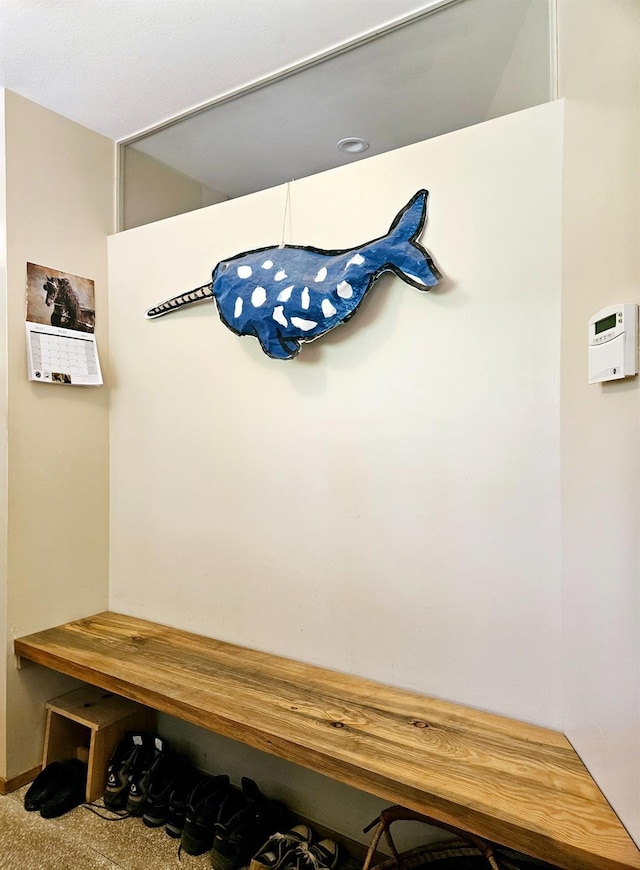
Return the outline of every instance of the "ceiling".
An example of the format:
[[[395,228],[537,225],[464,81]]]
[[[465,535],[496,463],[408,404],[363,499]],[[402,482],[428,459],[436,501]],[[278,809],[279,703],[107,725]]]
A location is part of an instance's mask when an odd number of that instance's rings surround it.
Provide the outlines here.
[[[0,0],[0,84],[34,101],[115,140],[133,140],[133,147],[231,197],[358,159],[336,150],[335,141],[345,136],[362,136],[371,143],[365,157],[549,99],[549,0]],[[185,120],[166,125],[180,115]]]
[[[431,4],[423,0],[0,0],[0,85],[7,88],[115,140],[127,138],[248,83],[295,64]]]

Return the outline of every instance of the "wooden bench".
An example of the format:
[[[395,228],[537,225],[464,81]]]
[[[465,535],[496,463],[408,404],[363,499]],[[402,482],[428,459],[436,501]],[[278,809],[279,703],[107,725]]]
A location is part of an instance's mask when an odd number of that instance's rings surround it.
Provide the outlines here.
[[[569,870],[640,870],[640,853],[565,737],[559,733],[343,674],[107,611],[15,640],[15,654],[280,757],[357,788]]]

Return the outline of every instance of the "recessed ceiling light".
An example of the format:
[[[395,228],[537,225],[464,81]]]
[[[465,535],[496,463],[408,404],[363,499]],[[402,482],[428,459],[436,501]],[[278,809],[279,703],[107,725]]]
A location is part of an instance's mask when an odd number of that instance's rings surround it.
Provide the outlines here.
[[[349,154],[358,154],[366,151],[369,147],[369,143],[365,140],[359,137],[346,137],[338,141],[336,145],[337,148],[342,151]]]

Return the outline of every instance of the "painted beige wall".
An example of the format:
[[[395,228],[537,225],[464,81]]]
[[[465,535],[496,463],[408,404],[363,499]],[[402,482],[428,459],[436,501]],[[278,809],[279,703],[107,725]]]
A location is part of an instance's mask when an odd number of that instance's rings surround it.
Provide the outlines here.
[[[122,158],[124,165],[123,228],[128,229],[213,204],[227,199],[227,195],[212,189],[150,157],[129,146],[122,149]]]
[[[6,733],[7,759],[3,777],[11,777],[35,765],[41,757],[45,699],[55,696],[68,681],[36,666],[17,672],[12,651],[13,637],[104,609],[108,599],[108,389],[55,386],[27,382],[24,328],[26,265],[29,261],[96,280],[96,331],[103,368],[108,377],[108,353],[106,236],[114,229],[114,149],[113,142],[7,91],[5,101],[7,252],[7,325],[5,333],[8,359],[8,479],[7,618],[2,628],[6,635],[7,714]]]
[[[8,411],[6,321],[7,306],[6,263],[6,218],[5,199],[6,187],[4,125],[4,98],[0,91],[0,151],[0,639],[1,649],[5,648],[7,640],[6,624],[7,560],[7,463],[8,459],[7,442]],[[6,721],[6,667],[0,667],[0,779],[6,769],[6,744],[3,725]]]
[[[401,206],[424,184],[432,191],[426,241],[448,277],[440,291],[421,295],[392,277],[383,280],[356,318],[285,364],[267,359],[254,339],[239,339],[220,324],[211,303],[148,323],[143,312],[157,301],[204,283],[218,259],[280,239],[286,190],[283,186],[120,234],[110,240],[110,305],[113,378],[111,421],[111,600],[112,608],[552,726],[560,725],[558,407],[561,154],[562,105],[549,104],[299,181],[292,186],[293,242],[346,248],[383,233]]]
[[[111,422],[111,608],[547,725],[560,727],[559,341],[562,109],[556,102],[296,182],[291,188],[292,242],[347,248],[384,233],[398,210],[421,185],[431,189],[430,217],[423,239],[447,276],[441,289],[425,295],[390,277],[382,279],[355,319],[285,363],[268,359],[253,339],[240,339],[223,327],[210,303],[148,323],[143,312],[154,303],[205,282],[218,259],[280,240],[286,191],[280,187],[120,234],[110,239],[110,330],[113,372]],[[199,761],[212,769],[254,776],[299,809],[353,835],[378,806],[335,791],[327,780],[254,753],[164,719],[164,732],[197,747]]]
[[[564,720],[566,733],[636,841],[640,844],[640,585],[639,581],[640,457],[640,385],[638,378],[602,385],[587,385],[587,321],[598,309],[616,302],[640,302],[640,110],[638,86],[640,79],[640,4],[635,0],[561,0],[558,6],[559,91],[566,99],[563,246],[562,364],[562,472],[564,691]]]

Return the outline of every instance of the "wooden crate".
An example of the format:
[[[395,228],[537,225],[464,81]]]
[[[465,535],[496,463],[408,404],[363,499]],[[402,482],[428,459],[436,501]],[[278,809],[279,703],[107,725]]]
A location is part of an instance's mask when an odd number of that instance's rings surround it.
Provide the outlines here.
[[[155,712],[149,708],[94,686],[85,686],[46,702],[47,716],[43,760],[43,768],[51,762],[74,758],[79,758],[88,764],[86,799],[89,803],[104,795],[107,765],[114,748],[128,730],[150,730],[154,728]]]

